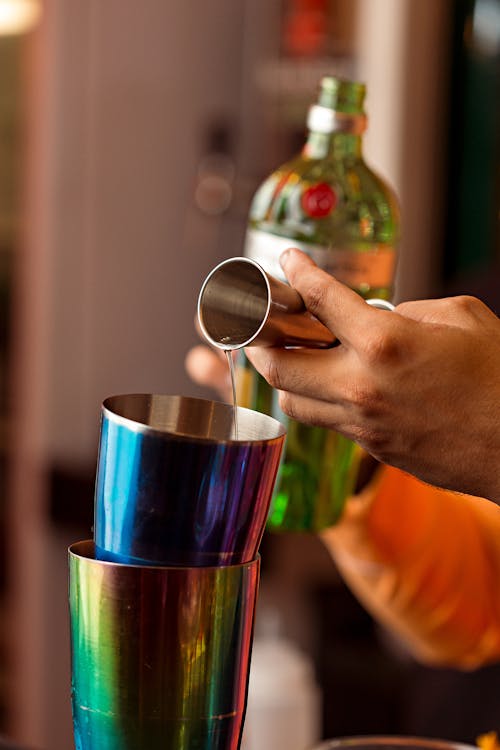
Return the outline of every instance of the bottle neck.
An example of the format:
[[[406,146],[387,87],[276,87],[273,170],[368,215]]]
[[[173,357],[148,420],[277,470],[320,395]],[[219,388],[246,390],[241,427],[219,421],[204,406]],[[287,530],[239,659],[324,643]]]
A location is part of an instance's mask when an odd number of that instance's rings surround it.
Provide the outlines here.
[[[312,105],[309,110],[307,122],[309,134],[303,153],[306,158],[324,158],[329,157],[339,159],[347,157],[361,158],[361,136],[365,132],[367,121],[366,115],[361,111],[353,111],[347,112],[320,105]]]
[[[310,131],[302,154],[309,159],[318,159],[331,158],[337,160],[349,157],[358,159],[362,157],[362,135],[342,132],[323,133],[314,131]]]

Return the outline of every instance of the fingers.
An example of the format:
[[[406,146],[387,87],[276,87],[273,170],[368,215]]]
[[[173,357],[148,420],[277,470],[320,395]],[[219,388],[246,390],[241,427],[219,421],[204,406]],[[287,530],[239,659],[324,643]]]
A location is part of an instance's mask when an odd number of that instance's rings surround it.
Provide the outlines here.
[[[231,392],[231,382],[227,362],[216,352],[205,346],[199,345],[190,350],[186,356],[185,363],[185,367],[188,374],[195,383],[202,386],[209,387],[217,391],[222,398],[228,400]]]
[[[245,349],[247,357],[266,380],[275,389],[326,401],[336,401],[344,399],[343,388],[345,380],[346,359],[350,354],[342,347],[327,351],[300,349],[289,350],[277,348],[264,348],[256,347]]]
[[[396,307],[396,312],[402,316],[418,322],[445,325],[466,328],[473,326],[477,323],[495,318],[494,313],[478,299],[471,296],[462,295],[454,297],[406,302],[402,303]]]
[[[367,305],[359,295],[317,267],[313,260],[299,250],[293,248],[284,252],[280,259],[281,264],[291,285],[299,292],[307,308],[317,317],[344,343],[349,343],[354,346],[359,337],[365,331],[367,326],[373,323],[381,312]]]
[[[281,409],[291,418],[302,423],[314,425],[339,432],[345,437],[354,441],[372,455],[381,458],[393,438],[393,433],[372,420],[368,419],[357,409],[355,404],[347,403],[331,403],[286,392],[280,392],[279,401]]]
[[[299,422],[335,430],[343,430],[345,435],[346,424],[348,423],[348,415],[349,409],[343,405],[330,403],[313,398],[284,391],[279,391],[279,401],[280,407],[287,416]]]

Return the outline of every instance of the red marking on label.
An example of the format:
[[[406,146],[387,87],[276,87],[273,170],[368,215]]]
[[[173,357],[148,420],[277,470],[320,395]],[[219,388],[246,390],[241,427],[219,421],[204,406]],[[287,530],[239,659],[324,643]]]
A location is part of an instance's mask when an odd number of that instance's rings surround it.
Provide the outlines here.
[[[313,218],[322,218],[327,216],[335,209],[337,202],[337,196],[331,187],[326,183],[318,183],[305,190],[301,198],[301,205],[305,213]]]

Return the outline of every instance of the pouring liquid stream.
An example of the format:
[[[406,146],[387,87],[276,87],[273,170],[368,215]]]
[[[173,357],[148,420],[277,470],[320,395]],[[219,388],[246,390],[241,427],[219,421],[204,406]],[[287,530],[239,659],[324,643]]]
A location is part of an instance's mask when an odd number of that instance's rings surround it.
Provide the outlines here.
[[[238,440],[237,412],[236,385],[235,382],[235,372],[234,361],[232,355],[232,351],[229,349],[224,349],[224,353],[225,353],[228,364],[230,374],[232,391],[233,420],[234,439]]]

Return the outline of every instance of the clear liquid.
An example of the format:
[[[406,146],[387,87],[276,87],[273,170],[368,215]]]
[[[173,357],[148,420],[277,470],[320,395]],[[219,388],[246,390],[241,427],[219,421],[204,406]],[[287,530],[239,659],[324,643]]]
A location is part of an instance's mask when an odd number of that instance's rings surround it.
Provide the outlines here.
[[[238,440],[237,412],[236,385],[235,376],[235,372],[234,361],[232,355],[232,351],[228,349],[224,350],[228,364],[230,374],[232,390],[233,423],[234,439]]]

